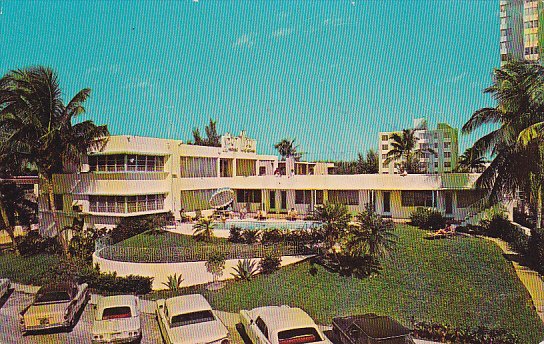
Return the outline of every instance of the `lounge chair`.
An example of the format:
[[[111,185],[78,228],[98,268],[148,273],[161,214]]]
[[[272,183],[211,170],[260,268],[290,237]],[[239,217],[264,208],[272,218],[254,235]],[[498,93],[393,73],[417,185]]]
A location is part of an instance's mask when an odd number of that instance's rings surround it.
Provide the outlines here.
[[[425,239],[431,240],[436,239],[447,238],[452,237],[456,235],[456,231],[454,226],[448,226],[444,229],[439,229],[439,230],[435,232],[429,233],[425,236]]]

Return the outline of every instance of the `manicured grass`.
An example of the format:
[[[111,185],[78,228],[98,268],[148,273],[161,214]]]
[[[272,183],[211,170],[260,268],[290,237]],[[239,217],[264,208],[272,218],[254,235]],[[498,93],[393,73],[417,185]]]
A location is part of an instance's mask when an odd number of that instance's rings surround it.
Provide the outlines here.
[[[35,256],[27,257],[17,256],[10,253],[6,253],[4,254],[0,254],[0,278],[8,278],[12,281],[24,284],[41,285],[50,281],[51,274],[50,270],[60,264],[61,260],[60,256],[54,255],[40,254]]]
[[[517,278],[510,262],[505,260],[500,249],[494,244],[484,239],[463,237],[430,241],[424,239],[425,232],[409,226],[397,226],[399,238],[397,249],[385,264],[382,273],[372,278],[360,279],[349,277],[341,277],[316,265],[317,273],[310,275],[311,264],[307,262],[285,268],[269,276],[259,276],[250,282],[232,282],[218,292],[210,292],[202,288],[195,290],[203,293],[216,309],[234,312],[259,306],[285,304],[302,307],[320,324],[330,324],[333,316],[372,312],[391,315],[409,326],[411,317],[418,321],[433,321],[461,327],[485,326],[490,327],[503,327],[520,337],[522,343],[537,343],[544,338],[544,326],[532,308],[529,294]]]
[[[111,247],[107,247],[99,253],[103,258],[131,262],[178,262],[201,261],[206,261],[212,252],[221,252],[226,255],[226,259],[262,257],[267,254],[272,253],[280,255],[290,255],[303,254],[308,251],[304,245],[280,243],[282,244],[266,245],[255,244],[253,245],[231,243],[226,238],[214,238],[209,242],[196,241],[192,236],[164,231],[159,234],[151,234],[156,232],[145,232],[127,239]]]

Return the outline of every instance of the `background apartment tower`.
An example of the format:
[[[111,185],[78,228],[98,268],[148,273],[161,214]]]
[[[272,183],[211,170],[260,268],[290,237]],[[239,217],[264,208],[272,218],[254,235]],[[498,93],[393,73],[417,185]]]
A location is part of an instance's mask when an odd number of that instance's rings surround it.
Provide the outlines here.
[[[437,129],[430,130],[424,118],[414,119],[413,129],[415,130],[416,144],[416,149],[431,149],[437,153],[436,156],[432,154],[426,154],[420,158],[420,163],[422,168],[422,172],[431,174],[452,172],[457,164],[458,156],[458,129],[452,127],[446,123],[437,123]],[[391,142],[391,135],[396,132],[379,132],[380,139],[379,150],[379,174],[395,174],[399,172],[395,165],[399,161],[393,161],[386,165],[387,153],[392,149]],[[398,131],[396,133],[402,133]]]
[[[544,3],[539,0],[500,0],[500,43],[501,65],[502,67],[507,61],[523,59],[533,61],[540,61],[540,48],[543,44],[544,40],[543,30],[544,24],[540,23],[540,20],[544,20],[544,14],[540,15],[544,8]]]

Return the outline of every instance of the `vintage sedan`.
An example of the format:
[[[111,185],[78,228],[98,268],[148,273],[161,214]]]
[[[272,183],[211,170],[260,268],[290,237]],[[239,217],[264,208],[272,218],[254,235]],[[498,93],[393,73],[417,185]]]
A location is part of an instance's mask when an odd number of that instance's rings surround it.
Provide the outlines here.
[[[301,309],[287,306],[269,306],[265,307],[261,307],[250,310],[240,310],[241,322],[247,334],[254,344],[298,344],[311,343],[332,344],[317,326],[310,316]]]
[[[55,328],[64,328],[68,329],[74,326],[78,312],[83,308],[90,298],[90,294],[86,283],[79,285],[73,282],[63,282],[59,283],[46,285],[40,288],[31,305],[27,306],[19,315],[21,332],[25,333],[29,331],[41,330]]]
[[[100,298],[94,308],[94,318],[92,330],[92,344],[113,343],[132,343],[140,341],[142,336],[139,303],[138,297],[131,295],[119,295]]]
[[[2,298],[6,295],[9,290],[11,286],[10,280],[8,279],[0,279],[0,298]]]
[[[414,344],[411,334],[411,331],[395,320],[386,316],[381,316],[372,313],[368,314],[333,318],[333,332],[338,338],[341,343],[346,344]]]
[[[159,326],[164,341],[168,344],[230,344],[229,333],[225,325],[216,316],[213,312],[211,306],[203,296],[199,294],[185,295],[156,301],[156,313]]]

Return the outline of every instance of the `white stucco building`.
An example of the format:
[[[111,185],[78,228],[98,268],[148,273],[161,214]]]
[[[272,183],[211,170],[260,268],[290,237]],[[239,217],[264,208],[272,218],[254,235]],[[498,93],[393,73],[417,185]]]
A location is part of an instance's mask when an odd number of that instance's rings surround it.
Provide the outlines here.
[[[87,226],[115,225],[122,217],[171,212],[177,219],[181,208],[187,212],[210,209],[209,198],[217,189],[227,187],[235,191],[235,199],[232,206],[234,211],[239,211],[245,205],[249,211],[265,210],[270,214],[284,214],[293,207],[301,214],[306,214],[316,206],[325,202],[346,204],[352,212],[363,210],[367,203],[374,204],[377,213],[394,218],[407,219],[418,206],[435,207],[452,219],[461,220],[470,211],[470,207],[478,198],[478,193],[472,189],[478,174],[436,174],[403,176],[394,174],[350,175],[332,175],[328,172],[334,166],[330,163],[296,162],[291,159],[279,162],[277,156],[257,154],[256,142],[243,134],[237,137],[226,135],[222,139],[222,147],[207,147],[184,144],[180,141],[136,136],[112,136],[103,150],[99,152],[92,152],[77,172],[54,176],[54,193],[56,216],[52,214],[46,197],[40,197],[40,227],[44,233],[51,233],[55,219],[61,227],[72,224],[73,217],[83,217]],[[280,170],[294,171],[280,176],[274,173]]]

